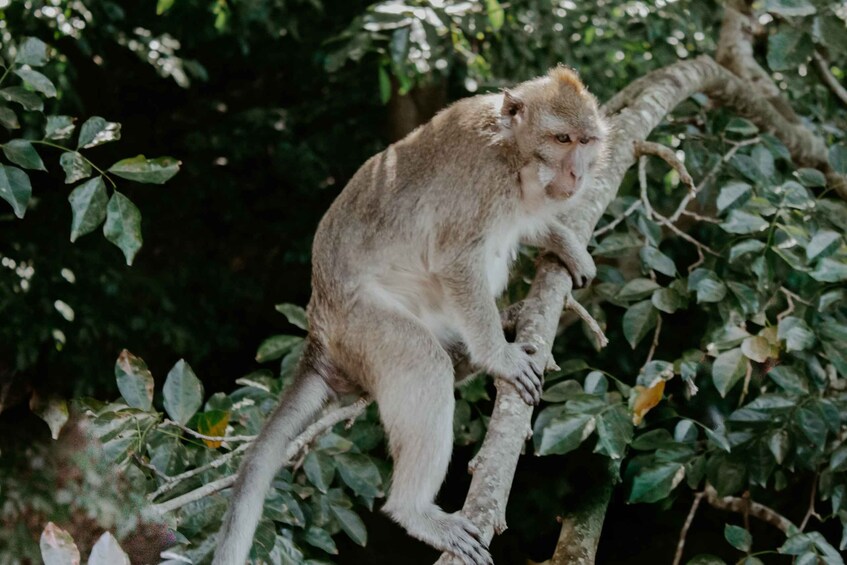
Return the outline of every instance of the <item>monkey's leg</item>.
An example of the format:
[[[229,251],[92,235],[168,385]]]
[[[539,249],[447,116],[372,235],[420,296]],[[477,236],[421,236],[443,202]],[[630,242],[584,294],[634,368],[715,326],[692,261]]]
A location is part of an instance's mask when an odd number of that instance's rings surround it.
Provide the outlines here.
[[[550,230],[548,235],[542,246],[558,257],[570,272],[575,289],[586,286],[596,275],[596,267],[593,259],[576,235],[571,229],[557,222]]]
[[[452,451],[452,427],[454,404],[452,361],[433,334],[414,317],[393,308],[361,304],[347,318],[344,332],[339,341],[343,345],[341,355],[353,360],[362,372],[365,386],[376,399],[387,434],[394,465],[392,484],[388,498],[383,510],[404,527],[408,533],[440,550],[452,553],[468,565],[489,565],[493,563],[476,527],[460,514],[448,514],[433,502],[445,476]]]

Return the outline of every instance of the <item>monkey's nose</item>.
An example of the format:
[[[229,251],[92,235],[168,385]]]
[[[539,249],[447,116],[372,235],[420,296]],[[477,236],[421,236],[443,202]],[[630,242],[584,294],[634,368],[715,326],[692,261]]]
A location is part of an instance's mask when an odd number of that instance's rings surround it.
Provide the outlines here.
[[[579,138],[579,142],[582,144],[587,144],[590,140],[591,139],[587,136],[583,136]]]

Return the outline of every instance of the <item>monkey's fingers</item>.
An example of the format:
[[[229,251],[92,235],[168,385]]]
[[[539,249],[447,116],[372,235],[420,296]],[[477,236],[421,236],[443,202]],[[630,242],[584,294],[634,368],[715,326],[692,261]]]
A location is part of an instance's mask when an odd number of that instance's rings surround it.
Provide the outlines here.
[[[493,565],[493,559],[488,551],[485,543],[482,539],[482,535],[478,528],[469,520],[463,517],[459,522],[462,531],[450,552],[462,561],[466,565]]]

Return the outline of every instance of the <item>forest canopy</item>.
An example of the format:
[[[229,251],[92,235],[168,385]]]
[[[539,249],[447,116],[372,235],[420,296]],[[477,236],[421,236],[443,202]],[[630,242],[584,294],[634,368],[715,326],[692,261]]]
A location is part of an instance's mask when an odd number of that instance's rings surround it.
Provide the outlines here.
[[[577,71],[612,124],[609,159],[586,204],[567,214],[599,266],[592,285],[575,291],[564,268],[535,248],[523,248],[500,306],[511,333],[544,336],[550,359],[541,406],[505,414],[500,400],[519,399],[509,385],[481,376],[456,388],[454,458],[440,500],[450,511],[462,508],[490,540],[495,563],[842,563],[847,543],[847,137],[847,5],[823,0],[706,1],[396,0],[373,2],[314,0],[159,0],[155,3],[96,0],[0,0],[0,563],[208,563],[239,460],[293,376],[308,325],[310,243],[320,217],[362,163],[459,98],[503,89],[563,63]],[[289,463],[272,485],[251,554],[256,563],[431,563],[439,557],[378,512],[392,475],[377,405],[356,399],[346,407],[334,407],[283,454]]]

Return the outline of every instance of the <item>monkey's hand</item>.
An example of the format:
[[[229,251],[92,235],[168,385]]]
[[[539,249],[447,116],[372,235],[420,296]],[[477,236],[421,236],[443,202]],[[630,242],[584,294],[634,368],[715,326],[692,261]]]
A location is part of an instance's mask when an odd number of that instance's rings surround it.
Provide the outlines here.
[[[574,288],[581,288],[587,285],[596,275],[596,266],[593,259],[585,247],[579,240],[572,230],[562,225],[558,225],[551,229],[544,246],[546,250],[555,255],[567,268],[572,278]]]
[[[571,249],[566,253],[557,254],[557,256],[563,263],[568,270],[573,281],[573,288],[582,288],[588,285],[596,275],[596,266],[593,259],[586,249],[579,247]]]
[[[525,402],[530,405],[537,405],[541,398],[543,369],[537,361],[531,357],[537,352],[536,346],[528,343],[507,343],[500,351],[494,364],[489,370],[496,377],[502,378],[513,384]]]

